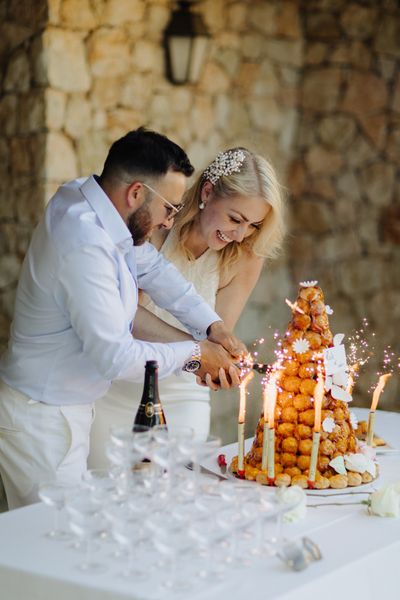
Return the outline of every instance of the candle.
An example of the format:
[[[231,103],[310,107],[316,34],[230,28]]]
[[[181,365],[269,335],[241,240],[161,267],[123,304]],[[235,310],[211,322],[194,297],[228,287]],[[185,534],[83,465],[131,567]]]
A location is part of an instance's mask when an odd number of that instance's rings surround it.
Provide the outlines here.
[[[262,459],[262,463],[261,467],[264,472],[267,468],[267,460],[268,438],[268,385],[266,384],[263,388],[263,436]]]
[[[373,446],[373,436],[375,421],[375,412],[381,395],[383,391],[386,384],[387,379],[392,375],[390,374],[380,375],[378,383],[373,393],[373,397],[369,414],[368,422],[367,435],[366,441],[369,446]]]
[[[268,423],[267,459],[268,471],[268,483],[273,486],[275,479],[275,470],[274,466],[275,458],[275,431],[274,427],[275,409],[278,389],[276,383],[278,375],[277,370],[278,366],[275,362],[272,373],[268,381],[267,388],[267,401]]]
[[[320,439],[321,419],[322,404],[324,396],[324,379],[321,367],[318,367],[318,377],[314,392],[314,408],[315,412],[314,421],[314,427],[312,443],[312,448],[309,471],[308,482],[308,487],[312,489],[314,487]]]
[[[239,386],[239,391],[240,397],[239,404],[238,427],[238,467],[237,474],[239,478],[244,478],[244,444],[245,424],[246,406],[246,402],[247,386],[249,382],[254,376],[254,372],[250,371],[245,377]]]

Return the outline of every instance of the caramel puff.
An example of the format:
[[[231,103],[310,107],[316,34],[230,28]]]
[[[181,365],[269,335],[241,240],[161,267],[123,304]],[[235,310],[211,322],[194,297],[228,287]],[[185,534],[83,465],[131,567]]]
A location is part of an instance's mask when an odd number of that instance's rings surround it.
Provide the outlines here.
[[[297,354],[297,360],[302,364],[306,363],[311,362],[313,358],[313,354],[314,354],[312,350],[310,350],[301,354]]]
[[[332,332],[328,329],[321,334],[321,336],[322,342],[324,346],[331,346],[333,342],[333,336]]]
[[[320,457],[319,455],[317,466],[318,464],[318,468],[321,473],[325,473],[329,467],[329,463],[331,459],[329,456],[325,456],[321,455]]]
[[[302,331],[306,331],[309,327],[311,323],[312,320],[310,316],[306,314],[301,314],[297,312],[296,311],[292,318],[292,325],[297,329]]]
[[[259,469],[256,468],[248,465],[245,465],[245,476],[246,480],[255,481],[256,479],[257,474],[259,473]]]
[[[287,376],[289,377],[284,377],[282,381],[281,382],[281,386],[283,390],[291,392],[296,393],[299,391],[302,380],[299,377],[295,376]]]
[[[301,394],[297,394],[294,399],[293,401],[293,405],[295,409],[301,412],[310,409],[313,405],[313,404],[309,395]]]
[[[276,462],[274,467],[275,471],[275,477],[283,472],[283,466],[278,462]]]
[[[312,331],[309,331],[304,334],[304,338],[308,341],[312,350],[317,350],[321,347],[322,341],[320,334],[316,332]]]
[[[301,339],[303,336],[303,332],[300,330],[296,329],[292,329],[289,327],[285,334],[285,339],[292,344],[292,343],[298,339]]]
[[[347,474],[348,481],[348,485],[353,487],[354,486],[358,486],[362,484],[362,477],[360,473],[354,472],[349,471]]]
[[[354,436],[350,436],[349,440],[348,441],[348,452],[351,453],[356,453],[358,448],[356,439]]]
[[[363,473],[362,474],[362,483],[369,483],[374,480],[373,479],[372,475],[368,472],[367,471]]]
[[[277,434],[282,437],[286,437],[293,436],[294,430],[295,432],[295,427],[294,423],[280,423],[277,427]]]
[[[346,421],[344,421],[341,425],[341,431],[342,435],[344,438],[348,438],[349,437],[351,432],[351,428],[348,422]]]
[[[294,393],[286,391],[281,391],[283,392],[278,393],[277,400],[278,405],[279,405],[283,408],[289,406],[293,406],[294,394]]]
[[[305,455],[311,455],[312,447],[312,440],[308,438],[309,439],[304,439],[299,442],[299,447],[298,445],[299,452],[300,454]]]
[[[344,454],[347,452],[348,444],[347,439],[341,438],[339,438],[336,442],[336,450],[342,454]]]
[[[268,475],[267,471],[259,471],[256,476],[256,481],[260,484],[265,485],[269,485],[269,482]]]
[[[322,409],[321,414],[321,422],[322,422],[327,418],[334,418],[334,414],[332,410],[326,409]]]
[[[299,423],[310,426],[313,426],[314,424],[315,417],[315,413],[314,409],[308,409],[308,410],[301,412],[298,417]]]
[[[347,475],[336,474],[338,475],[334,475],[329,479],[330,485],[330,487],[334,489],[343,489],[347,487],[348,483]]]
[[[336,423],[338,423],[344,420],[345,418],[345,413],[343,409],[339,407],[336,407],[334,410],[334,418]]]
[[[320,300],[316,300],[310,303],[310,313],[312,316],[316,316],[321,315],[326,313],[325,303]]]
[[[238,456],[234,456],[232,459],[231,464],[231,469],[233,473],[237,472],[238,460]]]
[[[283,439],[281,444],[282,450],[283,452],[287,452],[295,454],[297,452],[298,446],[298,442],[296,438],[292,437],[288,437]]]
[[[308,455],[301,455],[297,457],[297,466],[303,471],[304,471],[309,468],[310,464],[310,458],[312,458]]]
[[[298,371],[298,376],[303,379],[309,378],[311,379],[316,375],[317,369],[315,363],[311,362],[308,362],[301,365]]]
[[[312,331],[316,332],[321,333],[329,329],[329,324],[328,319],[326,315],[319,315],[312,318],[311,329]],[[321,341],[322,343],[322,338]]]
[[[303,424],[298,424],[296,427],[295,432],[295,436],[299,439],[307,439],[312,437],[312,429],[310,426]]]
[[[297,462],[297,458],[296,454],[289,453],[287,452],[283,452],[280,457],[281,463],[283,467],[292,467],[296,466]]]
[[[283,371],[285,375],[290,376],[296,376],[298,372],[300,366],[297,360],[287,360],[285,364],[284,369]]]
[[[332,456],[335,451],[335,445],[328,439],[321,442],[319,447],[319,451],[321,455]]]
[[[293,407],[286,407],[282,409],[282,420],[285,422],[297,423],[298,413],[298,411]]]
[[[310,312],[310,303],[306,300],[300,297],[296,300],[296,303],[299,309],[301,309],[305,314],[309,314]]]
[[[306,379],[300,379],[300,391],[301,393],[306,395],[313,396],[314,390],[316,385],[316,381],[314,379],[308,378]]]
[[[311,303],[320,300],[324,301],[323,300],[323,294],[321,288],[317,286],[313,286],[315,287],[308,287],[300,289],[299,297]]]
[[[284,473],[286,473],[291,477],[295,476],[296,475],[301,475],[302,473],[300,469],[296,466],[294,467],[288,467],[284,469]]]
[[[329,488],[330,484],[330,480],[328,478],[321,475],[316,475],[316,476],[314,484],[314,488],[320,490]]]
[[[262,446],[257,448],[256,448],[253,453],[254,458],[258,461],[260,461],[262,458]]]
[[[292,486],[296,485],[302,488],[302,489],[306,489],[308,486],[308,480],[306,476],[304,475],[296,475],[292,477],[291,484]]]
[[[286,487],[290,486],[291,482],[291,478],[288,474],[284,473],[281,473],[276,476],[275,481],[275,486],[280,487]]]

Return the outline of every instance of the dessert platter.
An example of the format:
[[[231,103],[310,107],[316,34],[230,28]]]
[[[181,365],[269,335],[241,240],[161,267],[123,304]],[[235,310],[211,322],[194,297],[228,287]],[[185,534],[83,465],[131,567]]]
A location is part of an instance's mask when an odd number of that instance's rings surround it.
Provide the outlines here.
[[[323,291],[314,280],[300,283],[297,299],[294,303],[288,303],[292,311],[291,319],[277,354],[278,359],[267,376],[276,388],[273,402],[268,404],[258,422],[251,447],[240,456],[240,442],[238,456],[233,456],[228,470],[236,476],[263,484],[275,486],[297,486],[319,490],[336,490],[351,489],[371,483],[378,477],[379,469],[373,446],[357,438],[357,434],[362,435],[355,415],[348,407],[352,400],[353,378],[352,366],[347,364],[346,353],[342,334],[333,335],[330,329],[328,315],[334,312],[325,304]],[[265,435],[271,435],[267,455]]]

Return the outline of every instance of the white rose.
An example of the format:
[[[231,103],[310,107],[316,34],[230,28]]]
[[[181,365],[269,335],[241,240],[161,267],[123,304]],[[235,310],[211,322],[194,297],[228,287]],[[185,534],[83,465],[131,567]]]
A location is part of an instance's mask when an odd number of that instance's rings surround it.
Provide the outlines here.
[[[298,486],[295,485],[290,487],[277,489],[277,496],[280,504],[285,504],[294,507],[287,512],[283,514],[283,522],[288,523],[292,523],[305,518],[307,510],[306,501],[306,492]]]
[[[386,486],[380,490],[372,493],[369,498],[370,500],[370,509],[373,514],[384,517],[392,517],[396,518],[400,516],[400,483],[399,483]]]

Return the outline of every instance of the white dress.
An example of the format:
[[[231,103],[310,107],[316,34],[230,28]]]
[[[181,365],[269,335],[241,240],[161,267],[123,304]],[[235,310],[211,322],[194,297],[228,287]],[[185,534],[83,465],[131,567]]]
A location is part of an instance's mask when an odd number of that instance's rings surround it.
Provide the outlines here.
[[[169,430],[182,426],[189,426],[193,428],[198,439],[206,439],[209,433],[210,423],[210,389],[198,385],[193,374],[183,373],[178,376],[173,374],[159,381],[160,396]],[[105,455],[105,445],[108,439],[110,427],[132,425],[141,398],[143,385],[123,380],[114,381],[106,395],[95,403],[96,415],[91,432],[90,452],[88,462],[89,468],[100,468],[108,466],[108,461]],[[180,252],[176,250],[178,246],[175,232],[172,228],[160,250],[164,256],[176,266],[186,279],[194,284],[197,292],[214,308],[219,284],[218,253],[209,249],[194,261],[190,261]],[[140,304],[174,327],[184,330],[183,325],[169,313],[155,305],[145,294]]]

